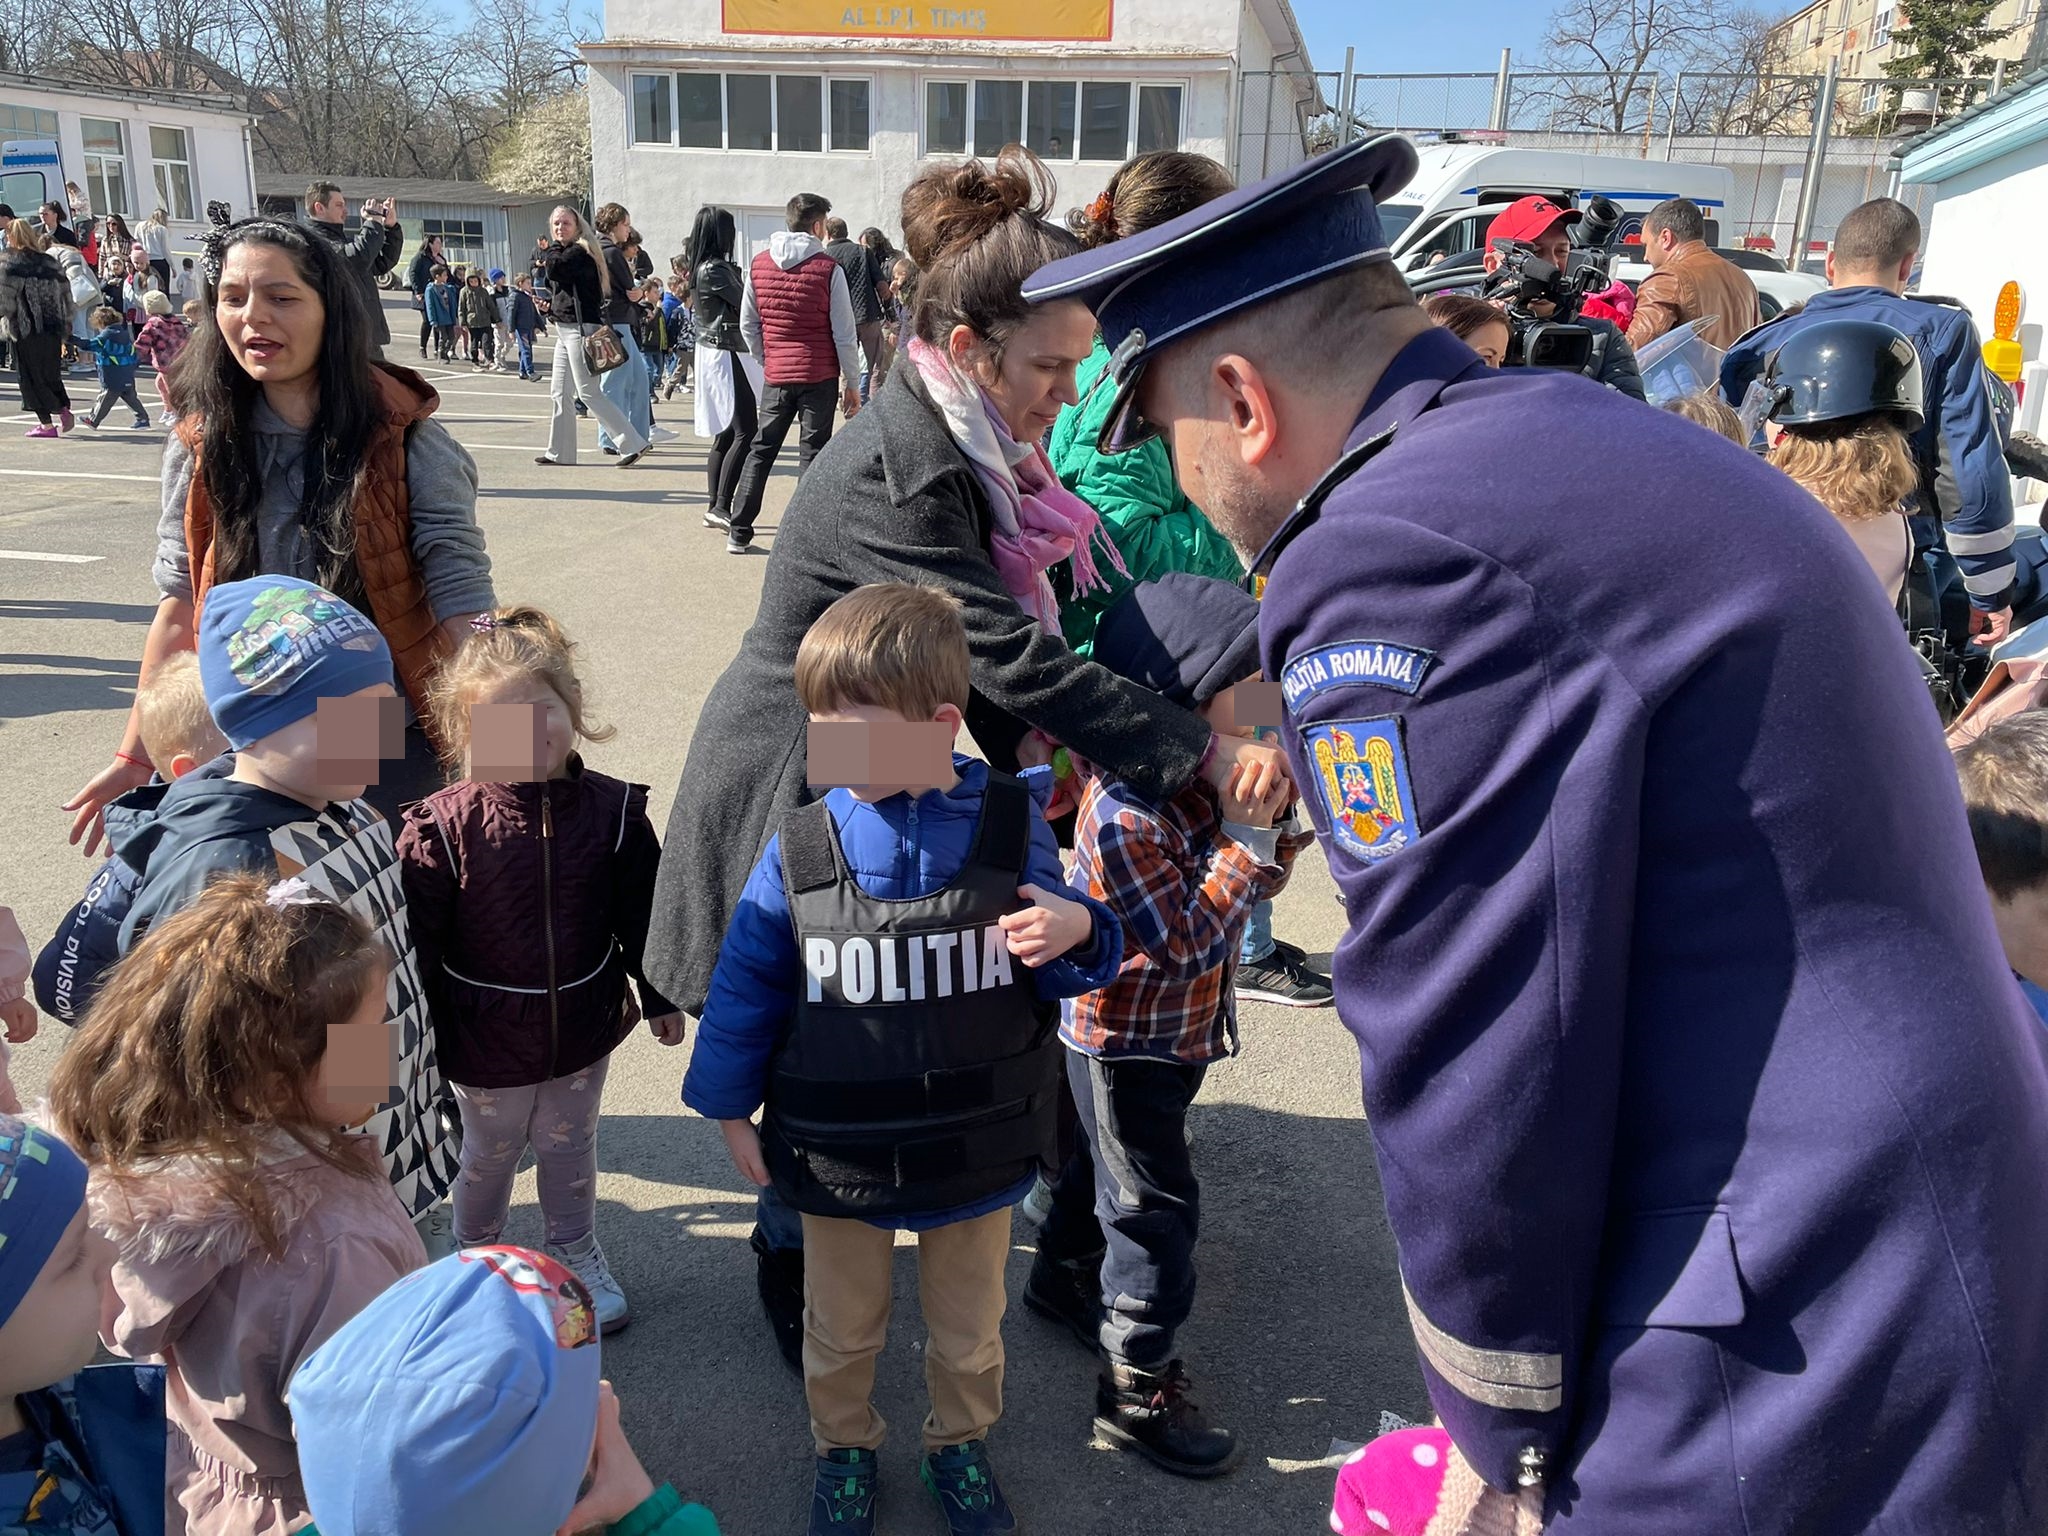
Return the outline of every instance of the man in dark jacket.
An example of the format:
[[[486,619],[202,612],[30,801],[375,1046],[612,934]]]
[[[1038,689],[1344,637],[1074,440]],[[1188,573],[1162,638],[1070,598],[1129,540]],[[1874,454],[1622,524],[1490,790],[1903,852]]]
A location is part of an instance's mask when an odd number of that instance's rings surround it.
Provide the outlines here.
[[[407,286],[413,296],[414,307],[421,315],[420,356],[426,358],[433,328],[426,311],[426,291],[434,280],[434,268],[443,263],[441,236],[429,235],[423,239],[408,267]]]
[[[378,281],[396,267],[404,242],[391,198],[364,200],[359,231],[351,238],[346,229],[347,203],[338,184],[325,180],[312,182],[304,196],[307,225],[330,242],[364,299],[375,353],[380,356],[391,337],[383,312]]]
[[[850,238],[848,225],[843,218],[833,216],[826,220],[826,251],[845,275],[853,308],[856,334],[864,365],[861,393],[862,402],[868,398],[868,381],[876,365],[880,350],[883,314],[879,293],[882,276],[877,258],[867,246]]]

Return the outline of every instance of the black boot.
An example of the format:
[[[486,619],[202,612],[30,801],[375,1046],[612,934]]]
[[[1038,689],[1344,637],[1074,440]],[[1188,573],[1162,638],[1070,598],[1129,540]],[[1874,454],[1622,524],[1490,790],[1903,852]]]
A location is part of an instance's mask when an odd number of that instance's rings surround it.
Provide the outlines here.
[[[757,1256],[757,1284],[762,1307],[781,1355],[792,1370],[802,1371],[804,1296],[804,1255],[801,1249],[771,1249],[758,1225],[751,1234],[750,1244]]]
[[[1103,1314],[1100,1290],[1100,1272],[1105,1252],[1101,1250],[1072,1259],[1052,1259],[1041,1246],[1023,1289],[1024,1305],[1045,1318],[1065,1326],[1076,1339],[1092,1352],[1099,1348],[1099,1332]]]
[[[1189,1395],[1192,1386],[1180,1360],[1175,1359],[1155,1373],[1110,1361],[1098,1379],[1096,1433],[1113,1446],[1138,1452],[1167,1471],[1186,1477],[1201,1478],[1216,1476],[1234,1469],[1241,1451],[1232,1432],[1212,1425]]]

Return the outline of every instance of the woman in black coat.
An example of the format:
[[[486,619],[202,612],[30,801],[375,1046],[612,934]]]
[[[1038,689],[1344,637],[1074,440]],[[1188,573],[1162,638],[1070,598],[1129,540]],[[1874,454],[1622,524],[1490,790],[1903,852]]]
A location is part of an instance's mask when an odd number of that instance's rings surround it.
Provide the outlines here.
[[[713,440],[707,463],[709,504],[705,526],[727,527],[738,479],[757,430],[757,401],[763,383],[758,360],[749,356],[740,321],[745,279],[735,260],[735,219],[729,210],[707,205],[697,214],[685,259],[691,279],[692,316],[697,330],[695,434]]]
[[[1164,798],[1200,774],[1221,786],[1239,762],[1256,768],[1261,786],[1286,772],[1280,753],[1250,741],[1214,736],[1203,720],[1068,650],[1056,622],[1040,623],[1007,586],[990,553],[1002,517],[916,366],[906,356],[884,389],[832,439],[799,482],[777,536],[755,622],[704,704],[666,834],[646,963],[654,984],[688,1013],[700,1015],[727,922],[758,854],[786,811],[806,801],[806,714],[794,693],[794,660],[801,638],[828,605],[860,585],[897,580],[939,586],[960,599],[971,648],[973,689],[966,725],[984,756],[1000,768],[1047,759],[1049,738],[1147,793]],[[1024,305],[1020,285],[1038,267],[1078,248],[1072,237],[1043,223],[1051,205],[1051,179],[1027,151],[1012,149],[993,168],[977,161],[929,170],[904,195],[905,242],[923,270],[915,330],[933,360],[943,350],[1000,413],[1017,445],[1035,444],[1075,395],[1075,370],[1094,344],[1093,319],[1080,304]]]
[[[24,410],[35,415],[39,424],[26,435],[37,438],[55,437],[72,426],[72,405],[63,380],[61,357],[63,341],[70,329],[73,311],[70,288],[61,265],[44,251],[45,236],[25,220],[16,218],[6,225],[6,255],[0,259],[0,325],[5,325],[17,368]]]

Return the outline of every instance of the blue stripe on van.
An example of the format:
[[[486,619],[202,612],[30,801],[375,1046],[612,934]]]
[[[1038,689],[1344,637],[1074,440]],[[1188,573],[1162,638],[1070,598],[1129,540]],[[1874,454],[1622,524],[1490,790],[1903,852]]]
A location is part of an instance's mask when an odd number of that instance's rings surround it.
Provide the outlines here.
[[[1581,196],[1604,196],[1615,199],[1664,200],[1682,194],[1654,191],[1596,191],[1582,193]],[[1692,198],[1696,205],[1705,208],[1720,208],[1726,206],[1723,200]],[[1474,187],[1465,189],[1457,195],[1466,196],[1478,196],[1481,189]]]

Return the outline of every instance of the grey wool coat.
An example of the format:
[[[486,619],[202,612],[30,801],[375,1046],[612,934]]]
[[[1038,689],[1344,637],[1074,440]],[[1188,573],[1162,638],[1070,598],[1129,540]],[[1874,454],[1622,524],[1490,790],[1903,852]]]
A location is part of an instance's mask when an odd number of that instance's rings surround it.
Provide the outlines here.
[[[866,408],[833,437],[800,481],[778,531],[754,625],[703,706],[665,834],[646,955],[647,974],[656,987],[692,1016],[701,1014],[727,922],[750,872],[784,812],[807,801],[805,712],[794,695],[794,660],[802,636],[832,602],[865,583],[904,582],[938,586],[960,598],[973,659],[967,726],[982,754],[997,767],[1015,768],[1017,744],[1033,726],[1143,792],[1164,798],[1194,778],[1212,733],[1201,719],[1080,656],[1021,609],[1002,584],[988,551],[993,522],[986,494],[911,370],[897,370]]]

